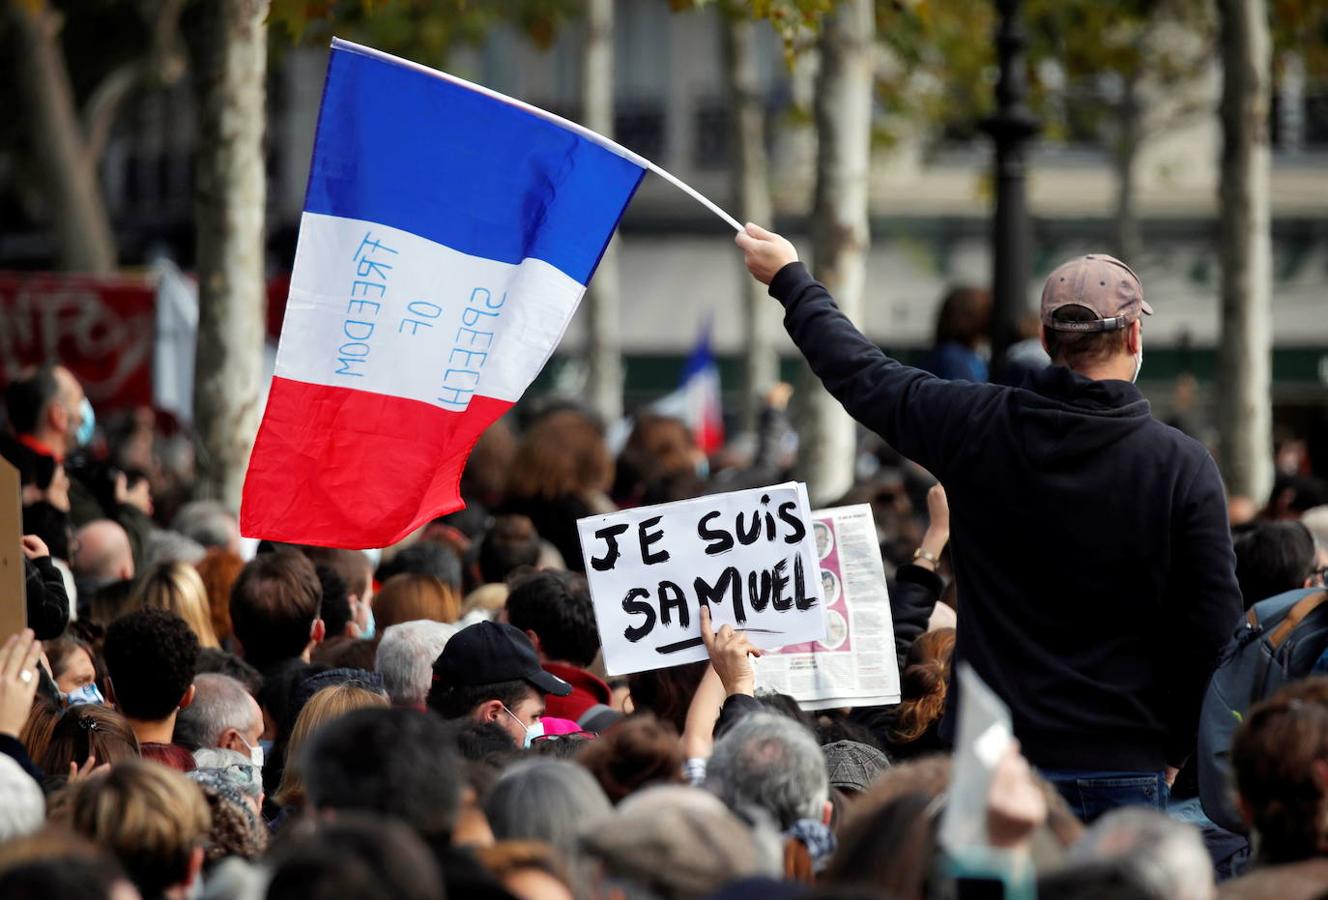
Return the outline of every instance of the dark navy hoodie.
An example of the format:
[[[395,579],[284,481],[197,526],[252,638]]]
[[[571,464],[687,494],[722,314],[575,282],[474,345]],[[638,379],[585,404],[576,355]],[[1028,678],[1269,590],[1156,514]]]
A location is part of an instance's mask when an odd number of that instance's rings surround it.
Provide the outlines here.
[[[951,544],[959,604],[955,661],[966,660],[1009,706],[1024,753],[1034,765],[1047,769],[1150,772],[1181,763],[1192,749],[1203,694],[1222,648],[1242,613],[1223,487],[1216,467],[1203,445],[1152,418],[1148,403],[1129,381],[1091,380],[1058,365],[1045,369],[1019,387],[944,381],[889,358],[857,330],[801,263],[790,263],[773,278],[769,292],[785,306],[785,327],[819,378],[852,416],[945,484],[951,512]]]

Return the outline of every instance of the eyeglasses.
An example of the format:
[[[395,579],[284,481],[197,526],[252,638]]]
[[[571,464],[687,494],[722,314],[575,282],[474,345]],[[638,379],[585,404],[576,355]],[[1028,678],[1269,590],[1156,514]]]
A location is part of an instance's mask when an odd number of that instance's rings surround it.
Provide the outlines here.
[[[549,734],[537,736],[531,740],[532,745],[546,743],[552,743],[565,740],[568,741],[581,742],[594,740],[598,738],[598,733],[587,731],[578,731],[564,734]]]

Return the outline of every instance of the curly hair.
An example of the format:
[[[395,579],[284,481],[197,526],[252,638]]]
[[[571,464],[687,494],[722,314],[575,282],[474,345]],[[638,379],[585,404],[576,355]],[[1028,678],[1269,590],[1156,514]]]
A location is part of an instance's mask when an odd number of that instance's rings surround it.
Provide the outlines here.
[[[104,650],[107,671],[118,708],[129,718],[147,721],[158,721],[166,718],[175,710],[194,679],[200,647],[195,633],[182,618],[166,610],[148,607],[135,611],[116,620],[108,627]]]
[[[1235,735],[1230,753],[1238,790],[1249,813],[1261,864],[1295,862],[1328,853],[1328,829],[1324,825],[1328,807],[1328,787],[1324,782],[1324,772],[1328,767],[1328,678],[1316,677],[1292,684],[1252,709]]]

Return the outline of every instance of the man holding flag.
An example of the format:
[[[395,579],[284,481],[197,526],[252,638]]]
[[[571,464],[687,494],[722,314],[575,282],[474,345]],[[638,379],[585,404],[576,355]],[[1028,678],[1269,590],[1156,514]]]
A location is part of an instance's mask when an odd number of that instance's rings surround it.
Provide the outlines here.
[[[1136,273],[1115,258],[1093,255],[1071,260],[1050,273],[1042,294],[1043,341],[1054,364],[1019,387],[944,381],[890,359],[840,312],[826,289],[813,279],[786,238],[749,224],[736,238],[749,270],[784,305],[786,329],[825,386],[856,419],[941,480],[949,497],[954,565],[961,609],[954,662],[968,662],[1010,707],[1023,750],[1086,820],[1119,805],[1142,804],[1164,809],[1170,783],[1194,747],[1201,701],[1219,654],[1242,612],[1221,479],[1204,446],[1155,420],[1134,382],[1142,359],[1141,317],[1151,313]],[[946,724],[953,728],[954,691]]]

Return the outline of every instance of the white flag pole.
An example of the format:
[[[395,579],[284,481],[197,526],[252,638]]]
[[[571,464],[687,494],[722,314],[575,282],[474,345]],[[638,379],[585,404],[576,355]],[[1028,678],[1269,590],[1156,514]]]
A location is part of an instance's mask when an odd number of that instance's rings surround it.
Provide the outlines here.
[[[735,231],[740,233],[744,231],[744,227],[734,218],[698,191],[654,163],[647,160],[647,166],[649,170],[655,173],[696,200],[732,227]]]

